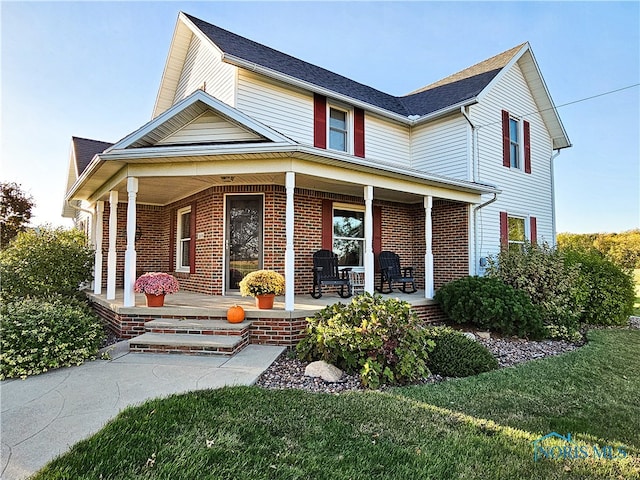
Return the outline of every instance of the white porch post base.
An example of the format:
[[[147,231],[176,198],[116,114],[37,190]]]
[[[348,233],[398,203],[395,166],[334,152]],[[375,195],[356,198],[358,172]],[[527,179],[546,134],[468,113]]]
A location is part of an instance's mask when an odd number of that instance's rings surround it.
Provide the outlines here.
[[[286,238],[285,261],[285,311],[293,311],[295,307],[295,262],[294,239],[294,221],[295,217],[294,212],[295,172],[286,172]]]
[[[117,226],[117,217],[118,191],[111,191],[109,199],[110,208],[109,221],[109,245],[107,263],[107,295],[106,297],[109,301],[115,299],[116,269],[116,248]]]

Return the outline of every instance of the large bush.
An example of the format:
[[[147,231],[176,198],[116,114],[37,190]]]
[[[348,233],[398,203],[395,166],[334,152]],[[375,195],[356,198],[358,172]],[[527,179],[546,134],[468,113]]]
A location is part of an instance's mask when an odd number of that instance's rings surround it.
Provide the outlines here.
[[[15,377],[25,377],[63,366],[79,365],[85,360],[96,355],[103,336],[103,328],[84,302],[67,298],[54,298],[46,299],[24,298],[13,303],[3,304],[0,311],[0,379]]]
[[[533,304],[539,307],[545,325],[552,325],[561,326],[571,331],[577,330],[579,320],[584,299],[578,286],[579,278],[579,272],[578,268],[565,262],[563,253],[544,244],[540,245],[526,243],[521,250],[503,250],[495,258],[491,258],[487,270],[488,276],[497,278],[516,289],[525,292],[529,297]]]
[[[350,304],[338,303],[327,307],[312,317],[307,319],[305,337],[297,346],[298,356],[304,360],[324,360],[348,371],[360,373],[362,384],[371,388],[377,388],[381,383],[396,384],[404,384],[428,376],[427,360],[429,352],[433,347],[433,342],[426,337],[416,314],[411,309],[409,303],[390,298],[385,300],[379,295],[371,295],[365,293],[354,298]]]
[[[0,275],[2,279],[0,291],[5,302],[28,296],[41,297],[55,294],[59,295],[72,296],[77,294],[80,284],[92,280],[93,250],[88,246],[84,233],[77,230],[67,230],[45,226],[20,233],[8,247],[0,252]]]
[[[485,346],[467,337],[462,333],[447,327],[434,327],[425,330],[427,336],[435,342],[435,346],[428,359],[428,366],[431,372],[437,374],[448,377],[463,377],[475,375],[498,368],[498,361]]]
[[[493,331],[508,335],[527,336],[535,338],[543,336],[543,327],[539,310],[532,303],[526,294],[507,285],[498,278],[484,277],[467,277],[447,283],[436,292],[435,298],[449,319],[456,323],[467,323],[475,325],[479,328]]]
[[[595,249],[580,250],[576,249],[569,249],[565,253],[567,263],[578,268],[580,273],[579,283],[584,300],[583,311],[580,319],[584,323],[602,325],[627,325],[628,317],[632,314],[635,296],[634,281],[630,274],[608,259]]]

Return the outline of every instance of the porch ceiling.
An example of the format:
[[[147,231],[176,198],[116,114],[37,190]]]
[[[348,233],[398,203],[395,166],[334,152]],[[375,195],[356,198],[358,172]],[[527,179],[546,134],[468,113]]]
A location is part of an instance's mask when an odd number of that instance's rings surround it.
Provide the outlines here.
[[[210,187],[221,186],[272,185],[285,185],[285,173],[280,173],[270,174],[210,175],[196,176],[139,177],[139,186],[136,201],[143,204],[158,205],[166,205],[199,192]],[[363,198],[363,186],[336,179],[330,179],[302,174],[296,174],[296,188],[321,191]],[[374,195],[376,199],[405,203],[420,203],[423,197],[410,193],[381,188],[376,188]],[[125,178],[113,189],[118,191],[120,200],[125,201],[127,197],[127,188]],[[99,200],[108,200],[107,192]]]

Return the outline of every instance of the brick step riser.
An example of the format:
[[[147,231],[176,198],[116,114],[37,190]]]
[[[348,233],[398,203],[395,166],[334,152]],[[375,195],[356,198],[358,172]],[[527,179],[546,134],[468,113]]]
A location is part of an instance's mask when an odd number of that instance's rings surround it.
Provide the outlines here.
[[[229,356],[233,355],[241,350],[249,344],[248,338],[233,347],[210,347],[192,346],[164,345],[130,344],[130,352],[141,353],[172,353],[181,354],[204,355],[222,355]]]
[[[230,331],[218,330],[205,330],[183,329],[150,328],[146,328],[145,331],[149,333],[170,334],[193,334],[212,335],[235,336],[243,336],[248,335],[249,331],[248,328],[243,330],[234,330]]]

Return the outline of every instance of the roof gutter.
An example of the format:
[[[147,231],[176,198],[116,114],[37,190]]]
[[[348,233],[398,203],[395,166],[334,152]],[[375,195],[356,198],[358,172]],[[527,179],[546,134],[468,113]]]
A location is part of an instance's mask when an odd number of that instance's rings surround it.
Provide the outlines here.
[[[226,53],[224,52],[222,60],[228,63],[266,76],[291,85],[348,103],[355,106],[408,125],[412,125],[415,122],[407,117],[353,98],[334,91],[296,78],[257,64]]]
[[[282,82],[296,86],[303,89],[342,101],[396,121],[410,126],[415,125],[435,119],[460,110],[460,108],[478,103],[475,98],[469,99],[419,117],[413,115],[405,116],[337,92],[296,78],[291,76],[226,53],[223,53],[222,60],[230,64],[264,75]]]

